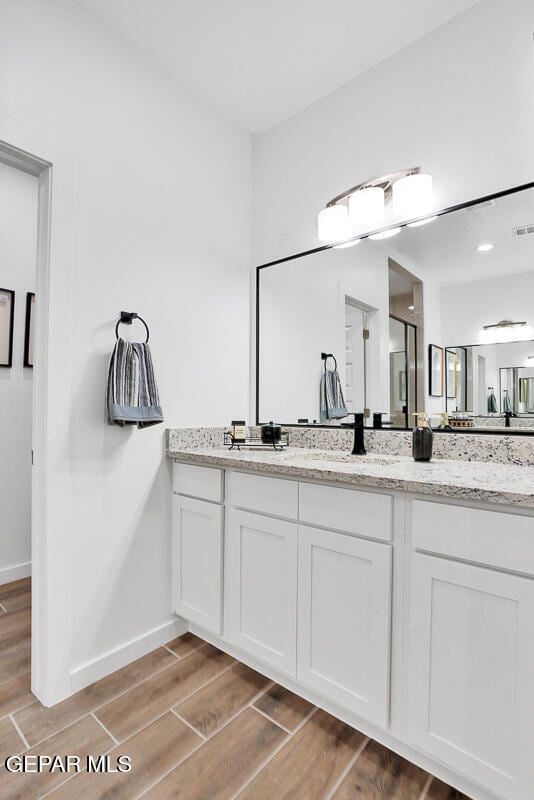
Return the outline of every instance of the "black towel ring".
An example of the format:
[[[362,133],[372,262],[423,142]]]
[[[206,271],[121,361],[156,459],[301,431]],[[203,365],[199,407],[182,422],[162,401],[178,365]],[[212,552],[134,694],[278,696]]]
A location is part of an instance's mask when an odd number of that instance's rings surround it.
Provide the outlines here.
[[[117,322],[115,329],[116,339],[119,339],[119,327],[121,323],[131,325],[134,319],[138,319],[144,325],[146,332],[146,339],[145,343],[148,343],[150,335],[149,329],[147,324],[143,318],[139,316],[136,312],[129,312],[121,311],[121,315],[119,320]]]
[[[321,354],[321,358],[324,362],[324,367],[326,371],[327,367],[327,361],[329,358],[333,359],[334,363],[334,370],[337,371],[337,361],[333,353],[326,353],[322,352]]]

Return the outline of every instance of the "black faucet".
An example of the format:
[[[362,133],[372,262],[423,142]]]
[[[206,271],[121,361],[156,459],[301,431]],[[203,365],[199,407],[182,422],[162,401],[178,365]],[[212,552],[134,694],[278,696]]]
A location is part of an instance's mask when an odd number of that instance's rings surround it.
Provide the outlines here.
[[[509,428],[510,426],[510,422],[512,415],[513,417],[513,412],[509,411],[506,411],[505,414],[505,427]]]
[[[364,413],[354,413],[354,441],[351,455],[365,455],[366,453],[364,438]]]

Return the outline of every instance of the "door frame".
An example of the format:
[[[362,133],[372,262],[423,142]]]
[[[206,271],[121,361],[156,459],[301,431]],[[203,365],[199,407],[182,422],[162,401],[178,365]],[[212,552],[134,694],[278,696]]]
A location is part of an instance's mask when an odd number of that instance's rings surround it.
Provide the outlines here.
[[[46,707],[52,705],[71,694],[71,643],[72,637],[70,563],[70,467],[69,447],[72,289],[72,239],[74,195],[74,162],[71,155],[61,150],[42,133],[28,128],[0,114],[0,162],[38,177],[38,202],[35,328],[35,365],[33,373],[31,547],[32,577],[32,643],[31,690]]]

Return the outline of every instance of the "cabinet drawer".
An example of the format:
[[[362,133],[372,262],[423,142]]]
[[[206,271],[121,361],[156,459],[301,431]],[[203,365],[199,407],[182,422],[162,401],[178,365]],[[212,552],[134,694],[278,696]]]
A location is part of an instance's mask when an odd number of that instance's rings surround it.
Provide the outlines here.
[[[500,512],[415,500],[413,504],[413,545],[416,549],[482,564],[534,575],[534,517],[523,516]]]
[[[392,516],[393,498],[389,495],[313,484],[301,483],[299,487],[299,517],[300,521],[323,527],[329,528],[384,541],[392,541]]]
[[[173,492],[203,499],[219,503],[223,502],[223,473],[221,469],[193,465],[176,462],[173,462],[172,482],[173,486]]]
[[[255,475],[247,473],[233,472],[229,476],[230,487],[229,494],[230,501],[232,506],[296,520],[298,513],[298,483],[294,481]]]

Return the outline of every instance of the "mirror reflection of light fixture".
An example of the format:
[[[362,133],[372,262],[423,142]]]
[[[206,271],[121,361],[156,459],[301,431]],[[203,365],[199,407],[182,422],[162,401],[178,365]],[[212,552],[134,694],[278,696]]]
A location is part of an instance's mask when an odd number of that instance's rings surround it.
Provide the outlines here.
[[[347,238],[356,230],[364,231],[379,225],[383,218],[385,205],[393,199],[393,209],[396,214],[405,218],[422,216],[432,209],[432,175],[421,173],[421,167],[414,167],[364,182],[345,191],[328,202],[325,209],[318,214],[318,239],[324,242],[334,242]],[[421,225],[431,221],[432,217],[419,221]],[[344,203],[348,198],[349,208]]]
[[[525,366],[528,367],[534,367],[534,355],[531,355],[526,358]]]
[[[498,323],[484,326],[480,332],[479,337],[479,341],[485,343],[500,343],[527,340],[532,339],[533,335],[532,326],[528,325],[526,321],[515,322],[508,320],[503,320]]]
[[[368,239],[375,240],[381,240],[389,238],[396,235],[401,231],[401,227],[395,227],[377,233],[369,235]]]
[[[351,247],[360,243],[362,239],[354,239],[347,242],[340,244],[334,246],[334,249],[343,249]]]
[[[407,227],[411,228],[420,227],[432,222],[439,218],[437,217],[439,216],[432,216],[410,223],[407,224]]]

